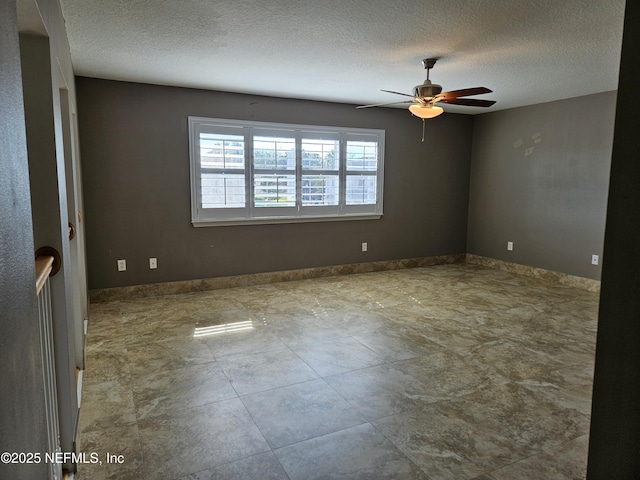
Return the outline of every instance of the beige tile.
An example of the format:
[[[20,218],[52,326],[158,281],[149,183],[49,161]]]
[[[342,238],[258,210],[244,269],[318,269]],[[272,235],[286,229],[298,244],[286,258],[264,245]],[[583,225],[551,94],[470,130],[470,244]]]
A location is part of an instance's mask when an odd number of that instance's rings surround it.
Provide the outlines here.
[[[271,452],[255,455],[211,469],[195,473],[182,477],[177,480],[247,480],[251,479],[268,480],[289,480],[289,478],[276,458]]]
[[[491,478],[495,480],[510,480],[516,478],[525,478],[533,480],[569,480],[586,478],[586,465],[588,450],[588,436],[584,435],[558,446],[499,469],[491,472]]]
[[[330,376],[325,379],[336,391],[357,408],[362,415],[369,420],[377,419],[410,410],[437,401],[432,392],[412,376],[398,368],[396,364],[390,363]]]
[[[269,451],[269,447],[255,424],[239,399],[235,398],[196,407],[175,411],[161,415],[147,417],[138,422],[144,460],[143,467],[145,478],[154,479],[172,479],[198,472],[257,454]]]
[[[385,358],[352,337],[340,337],[319,342],[301,344],[290,348],[295,353],[320,376],[322,377],[382,364],[386,362]]]
[[[143,375],[137,375],[133,377],[133,395],[138,420],[157,415],[166,414],[171,414],[179,410],[205,405],[211,403],[236,397],[236,393],[220,367],[216,362],[212,362],[168,370],[161,370],[151,371]]]
[[[373,424],[404,453],[433,478],[457,480],[474,478],[501,465],[516,461],[527,453],[526,448],[519,448],[508,438],[477,422],[469,421],[457,415],[454,409],[449,408],[448,402],[439,402],[425,407],[374,421]]]
[[[281,341],[273,330],[264,326],[259,321],[245,320],[238,319],[238,322],[231,322],[227,323],[227,331],[223,328],[216,330],[217,333],[210,335],[201,337],[203,342],[207,345],[211,353],[216,359],[220,359],[226,356],[267,352],[286,348],[285,343]],[[208,330],[204,330],[205,335]]]
[[[379,479],[428,480],[427,475],[421,470],[370,424],[361,425],[278,449],[274,453],[291,479],[326,479],[330,478]]]
[[[125,464],[81,465],[77,479],[121,479],[304,478],[347,476],[358,478],[501,478],[584,478],[599,294],[557,283],[573,281],[544,272],[518,269],[508,271],[461,263],[427,266],[432,260],[415,260],[356,265],[204,281],[175,282],[171,285],[127,288],[120,292],[100,292],[101,300],[118,299],[90,306],[79,450],[125,455]]]
[[[131,480],[143,478],[143,460],[142,447],[139,436],[138,426],[136,423],[83,432],[79,443],[78,452],[84,454],[85,462],[78,463],[78,471],[74,477],[79,480],[89,480],[120,479]],[[107,462],[107,454],[118,456],[123,461],[113,462]]]
[[[319,379],[241,397],[242,401],[252,416],[271,447],[278,448],[365,423],[364,419],[353,406],[345,400],[323,380]]]
[[[123,383],[117,380],[112,380],[101,383],[84,386],[80,411],[79,428],[80,432],[100,431],[104,429],[129,425],[136,423],[136,417],[131,382],[127,381]]]
[[[510,383],[483,389],[450,402],[449,407],[456,410],[456,415],[472,423],[480,423],[510,440],[516,448],[526,448],[531,455],[545,449],[553,448],[568,441],[587,434],[589,429],[589,417],[575,410],[550,401],[541,393],[516,383]]]
[[[311,369],[304,361],[288,348],[283,349],[251,354],[240,354],[221,357],[218,362],[238,395],[246,395],[319,378],[318,374]]]
[[[126,349],[131,373],[134,377],[142,375],[212,362],[214,358],[206,344],[200,340],[190,338],[172,339],[129,344]]]

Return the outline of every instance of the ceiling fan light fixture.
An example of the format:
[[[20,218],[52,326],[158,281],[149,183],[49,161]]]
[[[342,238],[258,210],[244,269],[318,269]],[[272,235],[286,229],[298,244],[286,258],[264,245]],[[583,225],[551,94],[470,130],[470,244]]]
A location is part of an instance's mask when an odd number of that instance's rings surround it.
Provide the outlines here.
[[[437,106],[430,106],[414,105],[410,105],[409,110],[412,114],[420,118],[425,119],[433,118],[440,115],[444,112],[444,108]]]

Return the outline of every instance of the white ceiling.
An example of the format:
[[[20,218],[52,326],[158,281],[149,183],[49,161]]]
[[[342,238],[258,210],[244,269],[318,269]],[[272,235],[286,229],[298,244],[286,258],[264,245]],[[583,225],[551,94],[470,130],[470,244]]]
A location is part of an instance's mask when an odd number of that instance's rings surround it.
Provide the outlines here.
[[[446,105],[446,111],[461,113],[481,113],[617,89],[625,0],[262,0],[61,0],[76,74],[83,76],[284,97],[362,104],[389,102],[405,99],[379,90],[383,88],[408,93],[426,77],[420,60],[427,57],[440,57],[431,74],[431,80],[442,85],[445,91],[478,86],[489,87],[494,93],[477,97],[498,100],[490,109]]]

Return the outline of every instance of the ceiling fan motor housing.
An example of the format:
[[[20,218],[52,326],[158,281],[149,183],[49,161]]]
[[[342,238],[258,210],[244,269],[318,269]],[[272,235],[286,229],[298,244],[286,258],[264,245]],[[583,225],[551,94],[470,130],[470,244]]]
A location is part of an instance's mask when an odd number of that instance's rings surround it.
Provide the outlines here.
[[[432,84],[431,82],[425,83],[414,87],[413,93],[415,97],[434,97],[442,92],[442,85]]]

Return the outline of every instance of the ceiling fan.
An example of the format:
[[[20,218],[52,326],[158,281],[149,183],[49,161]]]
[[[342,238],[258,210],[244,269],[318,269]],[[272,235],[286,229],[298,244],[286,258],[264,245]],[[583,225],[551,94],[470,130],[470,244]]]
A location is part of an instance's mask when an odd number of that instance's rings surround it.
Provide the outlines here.
[[[427,71],[427,77],[423,84],[415,86],[413,90],[413,95],[387,90],[380,90],[385,92],[412,98],[412,100],[400,101],[387,103],[357,106],[357,109],[391,105],[405,103],[409,104],[409,111],[414,115],[424,120],[428,118],[433,118],[444,112],[443,108],[436,105],[438,103],[443,103],[468,106],[481,107],[489,107],[496,103],[492,100],[463,98],[466,97],[488,93],[493,91],[485,87],[476,87],[446,92],[442,92],[442,86],[437,84],[433,84],[429,78],[429,74],[438,59],[436,58],[428,58],[421,61]]]

